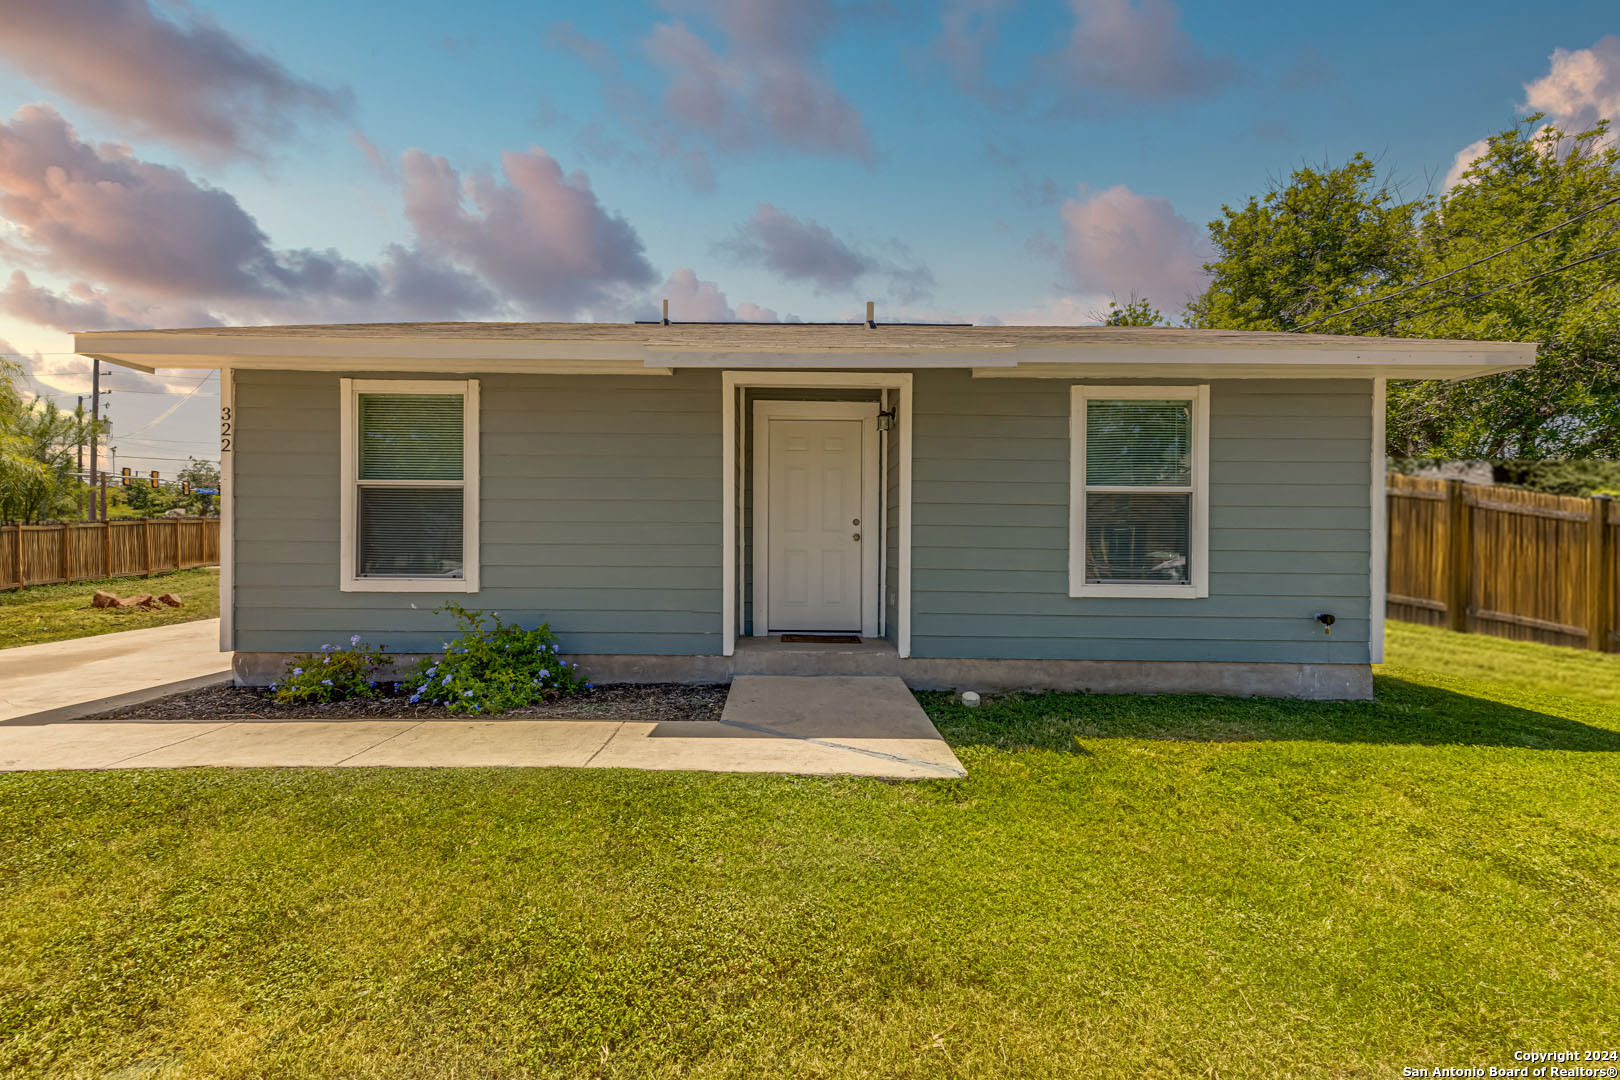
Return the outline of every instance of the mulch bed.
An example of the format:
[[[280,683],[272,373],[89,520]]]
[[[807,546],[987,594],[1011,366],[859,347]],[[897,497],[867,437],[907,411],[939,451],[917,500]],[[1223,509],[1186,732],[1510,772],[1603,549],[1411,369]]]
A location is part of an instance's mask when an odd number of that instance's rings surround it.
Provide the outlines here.
[[[405,694],[327,704],[280,704],[262,689],[227,685],[197,689],[106,712],[89,719],[115,721],[298,719],[588,719],[656,722],[719,719],[729,689],[725,685],[629,684],[604,686],[488,717],[477,714],[453,713],[440,706],[410,705]]]

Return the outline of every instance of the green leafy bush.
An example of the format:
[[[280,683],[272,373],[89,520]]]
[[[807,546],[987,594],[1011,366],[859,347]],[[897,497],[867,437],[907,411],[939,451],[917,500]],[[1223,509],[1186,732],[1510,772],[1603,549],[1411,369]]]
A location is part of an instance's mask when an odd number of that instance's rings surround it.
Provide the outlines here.
[[[325,644],[319,653],[300,654],[288,661],[283,679],[269,687],[277,701],[289,703],[305,702],[328,703],[357,698],[372,698],[381,696],[376,675],[392,661],[382,646],[374,648],[353,635],[347,649]]]
[[[503,622],[497,613],[472,612],[452,602],[439,609],[453,613],[461,633],[446,644],[443,658],[424,658],[404,684],[410,693],[409,703],[435,703],[455,712],[496,713],[591,688],[574,665],[562,659],[549,625],[543,623],[531,629]]]

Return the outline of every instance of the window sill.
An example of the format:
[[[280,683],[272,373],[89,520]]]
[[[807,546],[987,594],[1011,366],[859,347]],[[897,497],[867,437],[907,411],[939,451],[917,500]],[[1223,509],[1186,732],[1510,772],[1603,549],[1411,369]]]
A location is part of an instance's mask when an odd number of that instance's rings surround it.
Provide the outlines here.
[[[1207,592],[1201,592],[1195,584],[1167,584],[1161,585],[1125,583],[1112,584],[1102,583],[1083,583],[1077,587],[1071,586],[1068,594],[1073,598],[1144,598],[1167,599],[1194,599],[1207,597]]]
[[[474,593],[478,591],[476,581],[471,579],[380,577],[350,577],[340,582],[340,591],[350,592],[405,593]]]

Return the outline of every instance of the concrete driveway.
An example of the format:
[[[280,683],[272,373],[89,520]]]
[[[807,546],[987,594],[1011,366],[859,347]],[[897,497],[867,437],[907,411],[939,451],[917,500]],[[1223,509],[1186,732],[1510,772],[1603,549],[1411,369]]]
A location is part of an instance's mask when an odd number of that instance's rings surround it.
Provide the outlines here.
[[[278,720],[110,723],[30,717],[0,723],[0,770],[224,767],[402,767],[541,766],[878,776],[905,779],[960,777],[966,773],[900,679],[869,677],[781,678],[737,678],[719,722],[664,722],[557,720]]]
[[[47,719],[66,720],[230,678],[231,654],[219,651],[219,619],[210,619],[0,650],[0,721],[41,714]]]

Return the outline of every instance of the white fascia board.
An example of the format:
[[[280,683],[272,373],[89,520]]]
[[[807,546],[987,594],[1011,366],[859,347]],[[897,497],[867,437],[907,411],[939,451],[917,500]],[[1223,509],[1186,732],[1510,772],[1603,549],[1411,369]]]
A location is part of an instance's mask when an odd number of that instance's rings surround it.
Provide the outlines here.
[[[1175,356],[1132,356],[1132,352],[1157,353],[1161,350],[1108,350],[1108,354],[1084,361],[1022,362],[1013,366],[974,366],[974,378],[1059,379],[1258,379],[1262,378],[1321,379],[1370,378],[1459,380],[1525,368],[1534,364],[1534,348],[1494,353],[1474,352],[1349,353],[1344,351],[1223,350],[1224,355],[1207,355],[1214,350],[1199,350],[1206,355],[1189,355],[1189,350],[1167,350]]]
[[[1010,347],[991,347],[968,349],[920,349],[885,348],[876,346],[869,350],[834,349],[814,351],[784,351],[762,350],[716,351],[680,348],[648,347],[645,364],[682,368],[767,371],[800,370],[878,370],[948,368],[956,369],[1016,365],[1016,350]]]
[[[440,338],[298,338],[149,334],[138,332],[76,335],[77,351],[136,369],[202,369],[415,372],[666,375],[674,373],[668,365],[647,365],[644,346],[638,343],[560,342],[525,340],[463,340]]]

